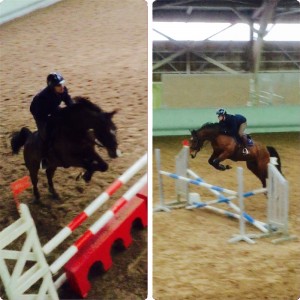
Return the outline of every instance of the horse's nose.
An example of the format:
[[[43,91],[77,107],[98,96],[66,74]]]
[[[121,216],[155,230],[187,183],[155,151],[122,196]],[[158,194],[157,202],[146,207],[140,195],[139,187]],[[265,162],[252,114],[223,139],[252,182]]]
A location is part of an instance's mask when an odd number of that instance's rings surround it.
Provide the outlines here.
[[[192,151],[191,149],[190,154],[190,155],[193,160],[196,156],[197,152],[196,151]]]
[[[108,148],[108,153],[110,157],[110,158],[114,158],[121,157],[122,155],[121,151],[118,149],[113,149],[115,150],[109,149]]]

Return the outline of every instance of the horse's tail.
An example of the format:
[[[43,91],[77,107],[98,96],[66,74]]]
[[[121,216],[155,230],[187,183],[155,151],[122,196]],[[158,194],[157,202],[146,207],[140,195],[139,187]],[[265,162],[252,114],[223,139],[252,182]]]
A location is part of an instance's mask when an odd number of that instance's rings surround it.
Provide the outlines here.
[[[24,146],[25,143],[27,139],[32,133],[28,128],[24,127],[21,130],[12,134],[11,143],[11,147],[13,154],[18,154],[18,153],[22,146]]]
[[[281,164],[281,160],[279,155],[277,151],[274,147],[270,146],[267,146],[267,149],[270,155],[270,162],[274,164],[277,168],[282,175]],[[275,163],[274,161],[275,159]]]

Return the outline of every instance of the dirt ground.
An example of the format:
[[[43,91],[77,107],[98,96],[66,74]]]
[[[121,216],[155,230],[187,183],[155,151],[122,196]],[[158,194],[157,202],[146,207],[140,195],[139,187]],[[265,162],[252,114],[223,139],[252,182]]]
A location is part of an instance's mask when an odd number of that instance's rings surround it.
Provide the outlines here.
[[[24,164],[22,153],[16,156],[11,156],[10,137],[12,132],[26,126],[34,130],[35,124],[29,110],[32,97],[45,86],[46,75],[54,70],[62,73],[66,80],[66,84],[72,96],[87,96],[106,111],[110,111],[116,108],[120,109],[114,120],[118,128],[119,146],[124,156],[112,161],[103,150],[99,150],[110,166],[106,173],[96,173],[89,184],[74,180],[81,170],[73,168],[58,170],[54,178],[56,187],[62,201],[56,202],[49,196],[44,172],[40,172],[39,183],[43,206],[31,204],[32,194],[30,190],[24,192],[21,197],[21,201],[28,204],[38,230],[42,245],[66,225],[119,176],[137,159],[147,151],[147,2],[139,0],[109,0],[101,1],[65,0],[50,7],[30,14],[1,26],[1,57],[0,140],[0,231],[19,217],[9,187],[10,183],[28,174]],[[92,289],[87,299],[145,299],[147,294],[147,229],[134,233],[134,241],[130,248],[125,251],[115,251],[113,266],[108,272],[92,276]],[[88,222],[49,257],[50,262],[72,243],[95,219],[91,218]],[[66,286],[60,289],[60,299],[78,299]],[[99,209],[101,214],[114,203],[110,201]],[[114,201],[126,191],[126,186],[113,197]],[[0,297],[7,299],[2,287],[0,282]],[[128,187],[134,182],[130,181]]]
[[[244,242],[233,244],[227,243],[233,234],[238,234],[238,222],[202,209],[187,210],[183,208],[173,210],[169,212],[155,212],[153,218],[153,292],[155,300],[166,299],[248,299],[297,300],[300,295],[300,241],[291,241],[274,245],[271,238],[258,239],[254,245],[250,245]],[[282,159],[283,172],[289,182],[290,192],[290,232],[299,236],[300,222],[299,214],[300,204],[300,189],[299,185],[300,171],[300,138],[299,133],[284,133],[280,134],[253,134],[253,138],[277,149]],[[244,167],[244,186],[246,191],[261,187],[258,179],[247,170],[243,162],[226,161],[234,168],[223,172],[217,171],[206,162],[211,154],[211,148],[208,144],[197,156],[194,160],[189,161],[189,167],[208,183],[237,190],[236,167],[240,166]],[[175,157],[181,149],[184,137],[169,137],[167,138],[154,138],[154,148],[161,149],[162,170],[175,172]],[[266,221],[266,196],[258,195],[246,200],[245,205],[246,211],[255,218],[261,221]],[[175,191],[173,179],[163,176],[165,200],[175,200]],[[156,168],[154,160],[153,177],[153,189],[154,207],[158,206],[159,200]],[[200,193],[202,200],[213,200],[212,196],[202,188],[194,186],[190,191]],[[247,224],[246,229],[248,233],[261,233],[254,227]]]

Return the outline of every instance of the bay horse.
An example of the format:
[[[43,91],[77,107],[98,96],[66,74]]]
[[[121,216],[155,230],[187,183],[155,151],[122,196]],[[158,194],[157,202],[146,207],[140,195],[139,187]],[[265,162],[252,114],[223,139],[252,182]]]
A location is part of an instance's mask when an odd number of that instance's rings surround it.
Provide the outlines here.
[[[48,161],[46,171],[49,191],[54,198],[59,198],[53,184],[53,177],[57,167],[62,167],[67,168],[72,166],[82,168],[86,170],[82,177],[86,182],[90,181],[92,176],[95,171],[99,171],[104,172],[108,170],[108,165],[95,150],[95,145],[106,148],[109,157],[114,158],[118,157],[120,152],[118,146],[116,135],[116,126],[112,119],[117,110],[110,112],[104,112],[100,107],[83,97],[75,97],[73,105],[59,109],[49,120],[52,129],[52,150],[47,152],[46,157]],[[38,131],[32,132],[24,126],[21,130],[12,134],[11,142],[11,146],[13,154],[17,154],[24,145],[23,155],[26,167],[29,171],[36,202],[40,199],[40,194],[37,185],[41,159],[45,157],[43,142]]]
[[[197,154],[203,147],[205,141],[209,141],[213,149],[213,152],[208,161],[210,165],[211,165],[218,170],[224,171],[231,168],[231,166],[221,164],[221,162],[227,159],[234,161],[245,161],[248,169],[257,177],[258,177],[264,187],[266,187],[266,181],[269,161],[271,157],[275,157],[277,160],[276,167],[281,173],[281,163],[279,155],[275,148],[270,146],[265,146],[258,142],[253,141],[253,145],[247,147],[249,153],[244,155],[242,151],[244,147],[240,146],[236,141],[234,137],[228,135],[221,130],[219,123],[205,123],[199,130],[190,130],[191,134],[190,143],[190,154],[192,158],[195,158]]]

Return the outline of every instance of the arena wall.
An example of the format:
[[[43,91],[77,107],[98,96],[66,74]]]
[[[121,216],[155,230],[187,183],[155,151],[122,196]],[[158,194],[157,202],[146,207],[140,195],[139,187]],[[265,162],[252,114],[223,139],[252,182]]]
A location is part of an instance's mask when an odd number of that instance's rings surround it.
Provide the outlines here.
[[[20,17],[38,9],[46,7],[62,0],[7,0],[2,0],[0,3],[0,24],[2,24],[14,19]]]
[[[222,107],[226,108],[228,112],[233,114],[237,113],[244,114],[248,120],[248,133],[277,132],[287,132],[300,131],[300,74],[291,72],[280,72],[276,73],[260,73],[258,85],[259,92],[257,105],[250,105],[253,89],[250,74],[233,75],[229,74],[181,75],[167,75],[163,76],[163,83],[153,83],[153,136],[174,135],[182,135],[189,134],[188,130],[198,128],[203,124],[207,122],[217,122],[215,112],[217,108]]]
[[[238,113],[245,115],[247,117],[248,123],[247,133],[260,133],[283,132],[300,132],[300,105],[287,105],[283,106],[257,107],[233,107],[228,111],[233,114]],[[207,122],[217,122],[215,111],[215,108],[198,109],[186,108],[179,109],[173,108],[161,108],[153,111],[153,136],[165,136],[188,135],[190,134],[189,129],[197,129]]]

